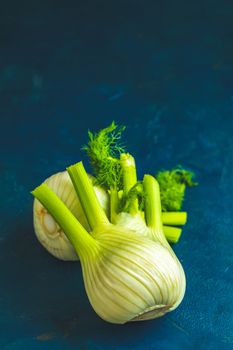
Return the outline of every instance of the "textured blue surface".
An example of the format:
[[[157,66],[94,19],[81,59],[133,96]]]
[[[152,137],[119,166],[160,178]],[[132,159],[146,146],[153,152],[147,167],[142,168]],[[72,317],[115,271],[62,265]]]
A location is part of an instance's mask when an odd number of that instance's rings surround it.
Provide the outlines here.
[[[9,350],[28,349],[127,350],[233,349],[233,246],[232,242],[233,148],[233,1],[126,1],[88,1],[15,1],[0,5],[0,86],[1,150],[0,195],[1,207],[0,242],[0,349]],[[162,167],[170,168],[180,163],[193,169],[197,174],[200,185],[187,194],[185,206],[190,215],[181,240],[175,250],[183,264],[187,277],[187,293],[182,305],[174,312],[161,319],[142,323],[133,323],[122,326],[107,324],[96,316],[88,303],[82,283],[80,265],[73,263],[63,263],[51,257],[38,243],[33,233],[30,190],[51,174],[81,159],[80,146],[85,142],[87,128],[98,129],[107,125],[113,119],[128,126],[125,135],[128,142],[128,148],[136,157],[139,173],[152,172]]]

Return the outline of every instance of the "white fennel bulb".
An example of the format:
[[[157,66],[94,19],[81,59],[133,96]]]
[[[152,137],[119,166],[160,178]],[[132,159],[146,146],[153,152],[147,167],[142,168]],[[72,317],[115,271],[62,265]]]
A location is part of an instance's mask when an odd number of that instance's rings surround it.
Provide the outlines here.
[[[54,219],[42,204],[35,198],[33,206],[33,220],[35,233],[39,241],[47,251],[57,258],[62,260],[71,261],[79,260],[77,253],[63,231]],[[46,179],[45,182],[54,193],[59,197],[87,231],[90,232],[90,227],[87,220],[79,199],[74,188],[67,171],[63,171],[55,174]],[[98,186],[94,186],[94,190],[102,207],[106,213],[108,213],[109,201],[109,197],[105,190]],[[93,180],[93,177],[89,175],[90,179]]]
[[[158,185],[155,179],[149,175],[145,175],[143,181],[146,197],[145,213],[146,225],[152,232],[153,239],[143,236],[140,231],[132,230],[122,226],[111,224],[99,203],[82,163],[67,168],[87,218],[92,234],[90,235],[63,203],[46,184],[42,184],[31,193],[35,196],[51,214],[67,236],[80,258],[85,286],[90,303],[98,315],[106,321],[113,323],[125,323],[131,321],[145,320],[159,317],[175,309],[182,301],[185,291],[185,276],[182,266],[164,237],[162,229],[161,212],[157,206],[159,199]]]

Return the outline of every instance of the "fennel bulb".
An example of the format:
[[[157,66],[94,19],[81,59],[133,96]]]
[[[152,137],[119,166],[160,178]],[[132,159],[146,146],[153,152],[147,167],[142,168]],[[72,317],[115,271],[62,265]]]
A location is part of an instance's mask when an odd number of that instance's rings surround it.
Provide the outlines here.
[[[89,234],[55,193],[45,184],[38,187],[32,193],[50,213],[69,239],[80,259],[86,291],[92,307],[101,318],[112,323],[125,323],[129,321],[144,320],[158,317],[176,308],[182,300],[185,292],[185,277],[183,268],[163,235],[160,209],[157,205],[160,200],[158,183],[151,175],[144,175],[143,184],[146,195],[145,215],[147,228],[153,231],[153,240],[143,236],[140,232],[121,226],[111,224],[99,203],[91,183],[81,162],[67,169],[76,190],[93,235]]]
[[[35,197],[33,207],[33,220],[35,233],[39,241],[47,251],[57,258],[62,260],[75,261],[79,259],[75,250],[60,227],[40,202]],[[90,232],[90,228],[84,212],[81,205],[67,171],[58,172],[44,181],[65,204],[67,207],[79,221],[86,230]],[[109,197],[104,189],[95,185],[94,190],[102,207],[107,214],[109,211]],[[89,175],[90,178],[93,182],[93,177]]]

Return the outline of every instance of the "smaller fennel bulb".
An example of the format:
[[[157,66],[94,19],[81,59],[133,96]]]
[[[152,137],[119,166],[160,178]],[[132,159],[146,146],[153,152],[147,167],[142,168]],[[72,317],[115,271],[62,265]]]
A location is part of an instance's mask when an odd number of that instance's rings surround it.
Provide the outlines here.
[[[79,259],[75,250],[58,224],[39,201],[35,197],[33,207],[33,220],[35,233],[39,241],[47,251],[57,258],[66,261],[75,261]],[[81,205],[67,171],[63,171],[55,174],[46,179],[45,182],[64,203],[87,231],[91,231],[84,212]],[[109,197],[104,189],[99,186],[94,185],[94,190],[97,196],[101,206],[108,215],[109,210]],[[93,177],[89,174],[89,178],[93,181]]]
[[[181,265],[170,247],[166,242],[161,229],[162,225],[160,211],[155,209],[159,200],[158,184],[151,175],[144,175],[143,184],[147,197],[145,212],[147,226],[156,234],[156,241],[142,236],[140,232],[117,225],[111,224],[99,203],[91,183],[81,162],[67,169],[74,185],[91,229],[92,235],[89,234],[53,191],[45,183],[36,188],[32,193],[50,213],[69,239],[80,259],[86,291],[91,304],[98,315],[106,321],[113,323],[125,323],[130,321],[145,320],[159,317],[177,307],[182,300],[185,292],[185,275]]]

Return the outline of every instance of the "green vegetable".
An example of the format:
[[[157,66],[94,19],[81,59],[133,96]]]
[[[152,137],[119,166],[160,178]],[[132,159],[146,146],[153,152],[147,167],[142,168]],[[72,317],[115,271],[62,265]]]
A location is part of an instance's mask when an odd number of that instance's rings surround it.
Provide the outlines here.
[[[86,152],[96,178],[96,183],[100,186],[104,188],[109,191],[110,197],[110,218],[113,223],[119,203],[118,191],[122,189],[123,183],[123,177],[121,165],[119,159],[120,154],[124,151],[124,149],[121,143],[121,135],[125,127],[121,127],[117,126],[113,121],[108,127],[101,130],[97,133],[88,132],[89,140],[87,144],[82,148]]]
[[[156,178],[159,183],[161,191],[161,199],[162,211],[178,211],[181,209],[184,199],[186,187],[192,187],[197,185],[197,182],[193,181],[194,173],[188,170],[186,170],[181,167],[178,167],[171,170],[172,171],[166,170],[160,171],[156,174]]]
[[[142,235],[141,228],[134,231],[118,225],[111,224],[100,205],[96,196],[92,185],[81,162],[67,169],[76,190],[87,219],[92,231],[92,236],[88,233],[63,203],[51,190],[45,183],[31,192],[43,205],[54,218],[67,236],[80,258],[85,286],[90,302],[98,315],[108,322],[117,323],[123,323],[136,320],[144,320],[161,316],[177,307],[183,298],[185,290],[185,276],[181,265],[164,237],[162,228],[159,185],[151,175],[145,175],[143,179],[143,189],[145,196],[145,217],[144,226],[152,232],[153,241]],[[137,207],[134,201],[132,211]]]
[[[89,139],[88,144],[83,147],[83,150],[85,150],[89,158],[90,162],[92,166],[93,172],[96,178],[96,182],[101,186],[108,189],[113,187],[117,189],[121,189],[122,183],[122,174],[120,164],[118,158],[120,154],[124,152],[124,148],[120,141],[121,141],[121,135],[125,128],[124,126],[119,127],[113,121],[108,127],[103,129],[99,132],[94,134],[90,130],[88,133]]]

